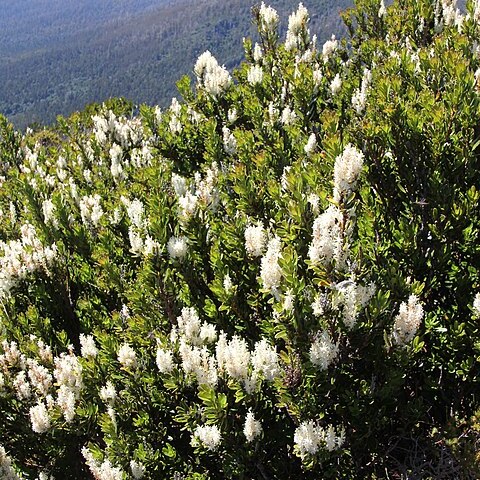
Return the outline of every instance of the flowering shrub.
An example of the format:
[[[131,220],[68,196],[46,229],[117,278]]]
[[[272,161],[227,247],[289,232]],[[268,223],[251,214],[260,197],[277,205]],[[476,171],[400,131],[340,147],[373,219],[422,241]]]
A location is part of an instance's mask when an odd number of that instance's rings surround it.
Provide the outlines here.
[[[420,439],[430,466],[436,460],[432,434],[448,422],[450,415],[470,416],[478,409],[479,323],[479,175],[480,51],[476,41],[480,28],[480,3],[469,1],[465,15],[450,2],[402,1],[386,8],[382,1],[358,0],[356,9],[344,13],[351,39],[332,39],[320,48],[308,30],[309,14],[302,4],[289,18],[285,44],[279,41],[277,12],[264,4],[254,11],[261,41],[255,46],[245,40],[246,61],[232,76],[208,51],[200,56],[194,68],[195,86],[185,78],[178,84],[185,101],[174,100],[166,111],[145,106],[133,117],[129,103],[116,99],[59,122],[52,130],[19,134],[2,120],[0,138],[1,167],[0,350],[0,471],[7,478],[324,478],[354,478],[415,473],[401,440]],[[466,465],[465,476],[476,466]]]

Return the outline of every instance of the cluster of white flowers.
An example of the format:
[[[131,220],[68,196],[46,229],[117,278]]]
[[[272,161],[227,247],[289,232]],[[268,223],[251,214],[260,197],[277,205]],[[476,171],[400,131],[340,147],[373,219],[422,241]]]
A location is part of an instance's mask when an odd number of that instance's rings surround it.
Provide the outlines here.
[[[123,181],[126,177],[124,172],[122,163],[123,151],[122,147],[118,144],[114,144],[109,151],[111,163],[110,171],[115,182]]]
[[[174,115],[179,117],[181,114],[182,110],[182,106],[175,96],[173,97],[171,101],[171,104],[169,108],[170,112]]]
[[[338,431],[331,425],[324,429],[317,422],[311,421],[303,421],[295,431],[294,436],[295,448],[299,455],[302,458],[308,455],[315,455],[321,448],[331,452],[339,448],[343,445],[345,438],[344,430]]]
[[[480,68],[478,68],[475,72],[474,74],[475,82],[477,89],[477,91],[480,90]],[[479,51],[479,57],[480,55],[480,49]]]
[[[129,238],[129,240],[131,247],[130,251],[135,254],[142,254],[144,250],[144,245],[143,240],[137,231],[136,231],[131,227],[130,227],[128,232]]]
[[[12,465],[12,459],[8,456],[6,451],[4,447],[0,444],[0,478],[4,480],[22,480],[22,477],[16,473]]]
[[[216,329],[213,325],[206,322],[201,323],[200,319],[196,310],[192,307],[183,307],[180,317],[177,317],[177,327],[179,335],[183,336],[188,343],[195,345],[209,344],[215,342],[217,335]]]
[[[169,122],[169,129],[171,133],[176,134],[181,133],[183,128],[181,120],[181,106],[176,97],[173,97],[171,103],[169,110],[171,115]]]
[[[88,184],[91,184],[93,180],[92,179],[92,171],[89,169],[84,169],[83,174],[83,176],[85,180]]]
[[[282,276],[282,270],[279,264],[279,260],[281,256],[282,245],[279,237],[272,237],[267,244],[267,250],[261,261],[261,268],[260,275],[265,289],[270,290],[275,294],[278,290]]]
[[[218,378],[216,359],[208,350],[207,346],[200,347],[200,346],[191,345],[182,337],[180,341],[179,351],[182,363],[182,368],[187,376],[192,375],[196,380],[199,385],[207,385],[213,387],[217,384]]]
[[[219,172],[218,164],[214,161],[211,166],[207,169],[203,178],[199,172],[195,173],[192,187],[188,190],[186,179],[176,174],[172,174],[172,185],[178,198],[179,218],[181,223],[186,223],[195,213],[200,204],[214,210],[218,204],[219,198],[218,191],[216,185]],[[223,127],[223,138],[225,151],[229,154],[234,154],[236,150],[236,140],[232,132],[227,127]]]
[[[274,102],[269,102],[268,111],[268,122],[270,125],[274,125],[279,119],[279,109],[275,106]]]
[[[182,237],[174,237],[176,236],[170,238],[167,244],[167,249],[169,256],[173,259],[182,259],[186,256],[188,249],[188,243],[186,237],[180,236]]]
[[[297,118],[297,116],[294,110],[290,108],[290,106],[286,105],[282,111],[281,118],[281,123],[286,126],[293,124]]]
[[[198,441],[208,449],[208,450],[215,451],[220,444],[221,440],[221,433],[219,429],[216,425],[204,425],[202,426],[197,426],[193,434],[192,439],[192,445],[198,445]]]
[[[480,23],[480,0],[474,0],[474,17],[473,15],[474,20],[476,23]]]
[[[98,227],[100,220],[104,214],[104,212],[100,203],[101,198],[99,194],[89,195],[83,196],[80,202],[80,212],[83,224],[89,227]]]
[[[342,305],[343,322],[346,327],[350,329],[355,326],[359,313],[368,303],[376,291],[376,286],[372,283],[366,286],[358,284],[351,280],[347,280],[335,285],[335,294],[333,295],[332,304],[334,308],[338,308]]]
[[[192,124],[196,125],[200,124],[201,121],[205,119],[205,117],[202,113],[197,111],[190,106],[187,106],[187,112],[188,118]]]
[[[50,347],[46,346],[43,341],[37,340],[38,354],[42,362],[54,365],[53,376],[45,366],[40,364],[37,359],[27,358],[19,353],[18,346],[14,343],[9,344],[4,341],[2,345],[4,352],[0,357],[0,367],[10,376],[9,368],[13,367],[22,369],[13,377],[12,385],[18,399],[23,401],[31,398],[33,394],[37,404],[31,407],[29,411],[32,428],[36,433],[42,433],[48,430],[51,422],[49,412],[57,406],[67,422],[71,422],[75,415],[75,403],[79,399],[83,385],[81,365],[71,349],[69,354],[62,354],[58,357],[53,358]],[[50,392],[54,385],[53,378],[57,387],[57,397],[56,400]],[[32,336],[32,341],[37,337]]]
[[[66,421],[69,422],[73,421],[75,414],[75,394],[73,390],[69,387],[61,384],[57,392],[57,398],[56,402],[63,414]]]
[[[352,105],[353,107],[359,115],[364,111],[366,104],[367,95],[367,91],[370,85],[372,76],[371,71],[365,68],[362,80],[361,88],[355,91],[352,97]]]
[[[158,253],[158,252],[160,248],[160,244],[156,241],[149,235],[147,235],[144,241],[142,238],[143,249],[142,247],[141,253],[146,256],[150,256]]]
[[[108,112],[108,118],[98,115],[92,116],[92,120],[94,125],[94,135],[97,143],[101,145],[105,145],[109,136],[109,132],[113,129],[113,124],[115,120],[115,116],[112,112]]]
[[[245,436],[248,443],[252,442],[256,438],[261,435],[263,430],[260,421],[257,420],[251,410],[249,410],[246,417],[243,432]]]
[[[262,339],[255,344],[254,350],[251,356],[251,363],[255,374],[263,374],[263,377],[268,381],[273,381],[280,373],[280,369],[278,355],[275,347],[269,344],[266,339]]]
[[[265,5],[263,1],[260,6],[259,15],[260,23],[259,28],[260,32],[266,33],[275,31],[278,25],[279,19],[277,11],[271,7]]]
[[[156,363],[159,370],[161,374],[167,374],[171,372],[174,368],[174,364],[173,355],[171,351],[158,347],[156,355]]]
[[[408,303],[402,302],[398,314],[395,318],[393,330],[393,338],[397,344],[404,345],[410,342],[414,337],[422,321],[424,314],[423,306],[420,304],[417,296],[412,294],[409,298]]]
[[[184,307],[181,314],[177,319],[177,327],[173,328],[170,335],[170,339],[174,343],[178,342],[182,369],[186,375],[194,377],[199,385],[204,385],[214,386],[217,382],[218,377],[217,370],[217,363],[214,355],[209,352],[207,345],[215,342],[217,335],[215,326],[204,321],[202,324],[196,310],[192,307]],[[162,373],[167,373],[174,368],[172,353],[159,348],[157,352],[157,366]]]
[[[48,369],[38,363],[38,361],[34,359],[27,359],[28,371],[28,375],[31,385],[40,396],[46,396],[52,386],[53,378]],[[29,389],[28,385],[25,378],[19,377],[17,374],[16,381],[17,393],[20,397],[22,389]],[[20,376],[23,372],[19,372]],[[26,397],[26,392],[24,394]]]
[[[309,21],[309,15],[307,9],[300,3],[296,12],[293,12],[289,17],[288,27],[286,39],[285,43],[285,47],[287,50],[291,50],[295,48],[300,48],[301,46],[302,37],[309,36],[309,32],[307,28],[307,25]]]
[[[135,228],[139,230],[143,230],[147,227],[148,223],[145,214],[145,208],[143,204],[139,199],[135,198],[132,201],[122,195],[121,200],[126,209],[129,219],[131,223]]]
[[[135,119],[129,120],[122,117],[118,118],[112,111],[107,111],[104,116],[100,115],[91,116],[94,126],[94,135],[97,142],[100,146],[105,146],[110,141],[117,141],[122,147],[126,147],[137,144],[141,141],[143,135],[141,123],[139,119]]]
[[[385,0],[380,0],[380,4],[378,12],[378,17],[380,18],[384,18],[386,15],[386,7],[384,1]]]
[[[12,224],[13,225],[16,223],[17,219],[17,213],[15,205],[13,202],[10,202],[9,207],[10,221]]]
[[[44,181],[47,187],[54,188],[57,183],[56,176],[55,176],[47,172],[49,171],[47,167],[51,166],[49,161],[47,160],[43,163],[39,161],[39,156],[41,152],[41,147],[37,142],[34,147],[33,151],[26,147],[23,150],[25,155],[24,162],[19,165],[20,171],[26,175],[29,183],[34,190],[38,190],[40,180]],[[16,220],[16,208],[12,201],[10,204],[10,216],[12,224],[14,224]]]
[[[68,175],[67,172],[68,165],[65,159],[62,155],[59,155],[59,156],[56,163],[56,171],[58,179],[63,183],[66,179]],[[91,146],[89,142],[87,145],[91,151]]]
[[[216,356],[219,370],[227,372],[227,373],[231,378],[238,380],[244,380],[248,377],[250,360],[251,355],[246,340],[236,335],[229,341],[227,340],[226,335],[222,332],[216,345]]]
[[[53,203],[51,199],[47,199],[42,202],[42,212],[44,219],[45,224],[50,224],[57,228],[58,225],[58,220],[56,217],[56,207],[54,203]]]
[[[309,48],[305,49],[301,56],[297,53],[295,61],[295,69],[294,78],[301,78],[302,74],[299,68],[299,64],[302,63],[309,64],[313,64],[314,60],[316,59],[317,53],[316,49],[317,37],[316,35],[313,35],[312,39],[311,39]],[[319,64],[314,64],[314,69],[317,65]]]
[[[315,317],[319,317],[323,315],[325,312],[325,308],[328,303],[328,299],[327,294],[323,293],[315,296],[315,298],[313,301],[311,307],[312,305],[313,314]]]
[[[85,446],[82,450],[82,454],[85,460],[86,464],[89,468],[92,474],[96,480],[124,480],[124,472],[118,467],[114,467],[111,462],[107,459],[102,462],[96,460],[88,449]]]
[[[312,242],[309,248],[309,258],[314,265],[319,263],[326,264],[335,261],[338,269],[342,268],[345,261],[346,253],[344,249],[342,232],[344,220],[341,210],[334,205],[330,205],[327,210],[316,218],[313,225],[313,235]]]
[[[16,375],[14,380],[13,385],[15,389],[17,398],[20,400],[28,400],[31,396],[31,387],[28,381],[26,372],[23,370]]]
[[[345,148],[342,154],[336,157],[334,168],[334,197],[336,201],[341,201],[339,200],[351,191],[355,189],[358,178],[362,170],[364,161],[364,156],[362,152],[350,144],[348,144]]]
[[[232,109],[229,109],[227,114],[228,122],[233,123],[238,119],[238,113],[236,109],[234,108],[230,108]]]
[[[258,43],[255,43],[255,44],[253,52],[253,57],[254,61],[259,65],[263,57],[263,53],[262,48]]]
[[[338,42],[335,37],[335,35],[332,35],[331,39],[325,42],[322,49],[322,53],[323,61],[326,63],[333,53],[337,50],[338,46]]]
[[[107,381],[106,385],[101,388],[99,394],[100,397],[103,402],[110,406],[113,406],[117,397],[117,393],[115,387],[111,381]]]
[[[54,376],[57,382],[58,386],[64,385],[72,389],[75,394],[75,398],[79,398],[83,386],[82,367],[78,358],[72,353],[68,354],[62,353],[59,357],[55,357],[54,362],[55,367],[54,372]]]
[[[21,239],[4,242],[0,242],[0,251],[3,251],[3,255],[0,259],[0,298],[8,295],[13,287],[20,281],[26,278],[29,273],[33,273],[39,270],[49,273],[49,267],[53,265],[58,255],[58,251],[56,245],[44,246],[38,237],[35,229],[32,225],[27,223],[21,227]]]
[[[223,283],[224,290],[228,293],[230,293],[234,287],[232,280],[229,274],[227,273],[224,278]]]
[[[70,192],[70,196],[74,202],[78,205],[80,204],[80,199],[77,185],[72,177],[69,177],[68,182],[68,184]]]
[[[237,143],[234,135],[230,130],[228,127],[224,126],[222,130],[223,136],[223,143],[225,151],[227,154],[231,155],[235,154],[237,147]]]
[[[133,478],[136,480],[143,478],[146,472],[146,469],[144,465],[140,462],[134,461],[136,460],[131,460],[130,463],[130,469],[132,473]]]
[[[46,363],[52,363],[53,361],[53,356],[52,351],[50,346],[45,344],[43,340],[39,339],[37,340],[38,354],[39,356],[42,361]]]
[[[132,149],[130,153],[131,161],[130,163],[137,168],[143,168],[150,165],[153,158],[153,153],[152,148],[149,144],[145,144],[140,148],[136,148]]]
[[[131,201],[122,195],[121,200],[127,211],[127,214],[131,223],[128,231],[129,239],[131,247],[130,251],[135,254],[139,254],[147,256],[152,255],[158,252],[160,248],[159,243],[153,239],[150,235],[146,234],[148,224],[148,220],[145,215],[145,209],[143,204],[138,198]]]
[[[25,369],[26,361],[25,355],[19,350],[18,345],[15,341],[11,341],[10,343],[3,339],[2,344],[2,348],[3,352],[0,356],[0,367],[5,371],[9,368],[17,366],[21,368],[22,370]]]
[[[120,144],[123,148],[125,148],[137,145],[142,141],[143,133],[143,128],[142,124],[141,119],[137,117],[136,118],[128,119],[120,116],[115,126],[115,135],[116,139]]]
[[[309,353],[309,358],[313,365],[318,366],[322,370],[326,370],[338,356],[339,348],[337,344],[335,344],[327,331],[323,331],[317,337],[312,344]]]
[[[459,8],[457,8],[457,0],[441,0],[442,11],[443,21],[446,26],[456,26],[460,32],[464,20],[464,16],[461,12]]]
[[[342,80],[339,73],[337,73],[332,81],[330,85],[330,89],[332,96],[336,96],[340,91],[342,86]]]
[[[282,308],[284,312],[291,312],[294,310],[295,298],[296,298],[292,291],[293,290],[288,290],[283,297],[283,301]]]
[[[243,383],[247,392],[252,393],[261,378],[271,382],[281,373],[277,351],[264,339],[257,342],[252,350],[248,349],[247,341],[238,336],[234,336],[231,340],[227,340],[226,334],[221,331],[217,342],[217,333],[214,326],[205,322],[201,323],[200,319],[194,308],[183,308],[182,315],[177,318],[177,326],[172,329],[169,340],[178,347],[181,367],[188,379],[193,379],[200,385],[207,385],[213,387],[217,384],[219,374],[225,374],[235,380]],[[161,373],[170,373],[175,367],[172,351],[158,346],[157,353],[157,365]],[[214,343],[215,353],[211,354],[208,345]]]
[[[267,238],[266,232],[263,226],[260,223],[256,225],[249,225],[245,230],[245,248],[248,254],[252,256],[257,257],[262,255],[265,249]]]
[[[480,292],[476,294],[476,295],[473,302],[473,311],[475,315],[480,317]]]
[[[38,158],[40,146],[37,142],[32,151],[28,146],[24,148],[25,158],[26,162],[31,170],[35,170],[37,169],[39,165]]]
[[[304,146],[304,150],[307,155],[309,156],[313,154],[316,148],[317,144],[316,136],[313,132],[309,137],[309,138],[306,145]]]
[[[319,87],[322,81],[323,77],[323,73],[321,69],[319,68],[313,70],[312,75],[314,85],[317,89]]]
[[[124,342],[119,349],[117,358],[124,368],[129,369],[134,369],[137,367],[138,363],[135,350],[128,344]]]
[[[180,197],[184,195],[187,191],[187,186],[186,179],[183,177],[175,173],[172,173],[171,182],[173,188],[177,197]]]
[[[219,200],[218,193],[216,185],[219,173],[218,163],[212,161],[212,164],[206,171],[203,177],[197,172],[194,177],[195,183],[195,195],[197,196],[200,203],[214,210]]]
[[[207,51],[200,55],[194,67],[194,72],[197,78],[198,86],[202,88],[214,98],[219,97],[222,93],[226,91],[231,84],[232,80],[229,73],[224,66],[220,66],[214,56],[208,51]]]
[[[247,81],[252,85],[256,85],[261,83],[263,79],[263,71],[261,66],[257,65],[252,65],[249,70],[247,76]]]
[[[318,215],[319,213],[320,199],[318,195],[314,193],[309,193],[306,199],[308,204],[309,204],[313,214]]]
[[[268,343],[264,338],[256,343],[254,349],[250,351],[246,341],[242,338],[236,335],[228,342],[226,334],[222,332],[216,345],[216,356],[219,372],[225,372],[232,378],[238,381],[242,381],[247,391],[251,393],[255,387],[261,374],[268,381],[273,381],[280,373],[280,367],[278,361],[278,355],[275,348]]]
[[[29,411],[31,424],[33,431],[40,434],[45,432],[49,429],[51,425],[50,420],[47,409],[43,401],[39,401],[36,405],[31,407]]]
[[[95,344],[93,336],[91,335],[80,334],[79,338],[81,347],[81,353],[82,357],[87,358],[95,358],[98,354],[98,349]]]
[[[415,72],[418,75],[421,71],[420,53],[420,49],[414,48],[411,43],[410,39],[408,36],[405,38],[404,45],[405,43],[405,48],[408,52],[410,61],[414,64]],[[398,61],[400,61],[400,57],[397,57]],[[395,56],[394,52],[391,56]]]
[[[55,368],[54,375],[58,385],[57,398],[56,402],[65,418],[67,422],[73,421],[75,413],[75,403],[80,397],[80,393],[83,387],[82,367],[77,357],[72,354],[62,354],[54,359]]]

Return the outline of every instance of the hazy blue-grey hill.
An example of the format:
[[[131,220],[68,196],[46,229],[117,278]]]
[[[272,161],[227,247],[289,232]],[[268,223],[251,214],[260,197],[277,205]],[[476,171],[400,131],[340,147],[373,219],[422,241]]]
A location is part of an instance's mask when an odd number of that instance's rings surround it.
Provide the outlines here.
[[[172,2],[171,0],[28,0],[0,0],[0,58],[14,58],[22,52],[29,52],[57,46],[93,28],[101,27],[107,23],[151,10]]]
[[[123,96],[137,102],[166,105],[176,93],[175,83],[183,75],[191,72],[195,61],[199,54],[208,49],[230,69],[238,65],[242,58],[242,37],[253,35],[251,10],[252,0],[101,0],[17,0],[13,2],[0,0],[0,111],[21,128],[33,122],[50,123],[59,114],[66,115],[92,102],[99,102],[113,96]],[[333,34],[342,35],[344,31],[339,12],[352,4],[352,0],[304,0],[311,15],[311,32],[317,34],[321,43]],[[288,21],[288,14],[297,8],[299,1],[283,0],[271,0],[270,4],[279,10],[284,30]]]

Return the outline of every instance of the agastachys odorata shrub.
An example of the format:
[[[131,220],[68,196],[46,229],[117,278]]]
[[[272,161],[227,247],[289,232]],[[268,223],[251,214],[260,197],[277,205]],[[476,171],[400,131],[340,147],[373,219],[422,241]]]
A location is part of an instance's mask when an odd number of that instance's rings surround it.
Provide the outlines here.
[[[471,451],[478,439],[473,418],[479,407],[480,315],[479,188],[480,102],[480,2],[468,2],[464,13],[451,1],[402,1],[386,7],[383,1],[360,0],[344,16],[351,37],[318,44],[309,31],[309,13],[302,3],[290,17],[285,41],[280,41],[278,12],[263,3],[252,11],[258,27],[258,42],[244,41],[246,61],[231,73],[209,52],[201,54],[193,69],[193,85],[187,76],[178,83],[183,100],[173,99],[169,109],[141,106],[137,111],[124,99],[94,105],[44,131],[17,133],[2,119],[0,126],[1,187],[0,326],[0,474],[3,478],[190,479],[257,478],[374,478],[419,475],[419,464],[428,478],[474,478],[479,465]]]

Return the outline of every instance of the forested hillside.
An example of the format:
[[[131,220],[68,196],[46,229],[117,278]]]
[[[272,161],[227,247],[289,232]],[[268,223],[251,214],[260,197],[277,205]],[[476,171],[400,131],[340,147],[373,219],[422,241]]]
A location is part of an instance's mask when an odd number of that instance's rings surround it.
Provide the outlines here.
[[[1,1],[0,18],[0,54],[4,57],[15,57],[17,54],[57,46],[63,41],[71,41],[78,33],[90,28],[98,28],[106,23],[110,22],[148,11],[173,2],[169,0],[104,0],[100,2],[95,0],[16,0],[12,2]]]
[[[251,18],[252,0],[179,0],[103,1],[57,1],[36,0],[7,3],[0,14],[0,111],[21,128],[33,122],[46,123],[53,121],[57,114],[66,114],[82,108],[87,104],[114,96],[124,96],[137,103],[145,102],[166,105],[175,93],[175,82],[183,75],[191,72],[191,66],[200,53],[208,49],[214,53],[220,62],[230,68],[238,65],[244,55],[239,48],[243,37],[253,34]],[[341,36],[344,32],[338,12],[351,4],[351,0],[306,0],[305,5],[313,12],[310,27],[322,43],[334,33]],[[272,2],[284,20],[280,28],[285,33],[287,14],[299,3],[295,0],[277,0]]]

